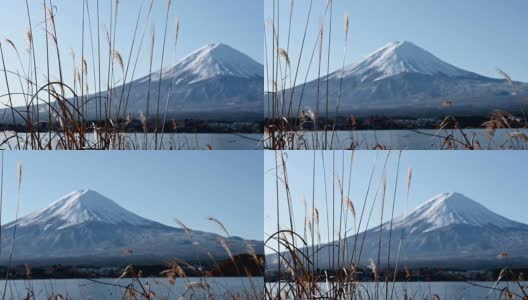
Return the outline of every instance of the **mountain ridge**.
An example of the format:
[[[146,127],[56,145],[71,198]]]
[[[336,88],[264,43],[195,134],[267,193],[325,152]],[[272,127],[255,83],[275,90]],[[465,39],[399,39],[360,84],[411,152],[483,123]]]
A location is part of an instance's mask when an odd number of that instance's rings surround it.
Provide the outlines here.
[[[350,64],[342,70],[337,70],[330,74],[330,77],[340,78],[354,76],[363,76],[366,72],[380,75],[374,78],[363,77],[362,81],[369,79],[375,81],[407,72],[419,73],[429,75],[442,74],[453,77],[465,77],[472,78],[485,77],[472,72],[467,71],[454,66],[441,60],[429,52],[409,41],[396,41],[388,44],[372,53],[358,62]]]
[[[394,218],[391,233],[390,219],[382,224],[347,237],[341,240],[340,254],[335,249],[332,245],[338,245],[338,241],[317,245],[316,249],[319,257],[327,257],[340,255],[346,259],[341,260],[347,264],[351,261],[354,252],[354,262],[358,262],[358,253],[361,253],[360,264],[368,264],[371,259],[381,257],[382,263],[387,264],[388,248],[392,249],[390,262],[395,263],[398,254],[401,240],[400,262],[406,265],[429,267],[435,266],[476,268],[482,266],[499,266],[502,262],[496,257],[500,253],[507,253],[510,260],[528,266],[528,225],[501,216],[489,210],[479,203],[459,193],[444,193],[431,198],[408,213]],[[278,262],[277,254],[267,255],[268,268],[273,268]],[[318,268],[329,268],[328,261],[320,258]],[[305,255],[310,256],[311,246],[303,249]],[[344,265],[340,267],[349,267],[349,265]]]
[[[115,118],[116,112],[120,109],[119,117],[123,119],[135,119],[139,120],[147,114],[147,99],[151,99],[148,108],[151,114],[149,118],[156,118],[152,114],[157,111],[158,97],[160,101],[160,113],[163,117],[166,108],[167,118],[210,120],[245,121],[261,121],[264,107],[264,66],[246,54],[223,43],[210,43],[192,52],[173,64],[125,83],[117,85],[108,92],[112,95],[112,101],[107,103],[108,94],[106,90],[95,92],[91,92],[83,98],[92,100],[86,103],[84,119],[91,121],[97,120],[100,116],[99,108],[100,102],[102,107],[108,106],[110,111],[109,116]],[[39,114],[41,119],[48,119],[48,108],[41,107]],[[14,122],[25,124],[25,120],[17,115]],[[8,124],[13,121],[6,116],[10,113],[5,113],[3,122]],[[17,111],[25,111],[27,107],[16,107]],[[60,111],[57,102],[52,102],[56,109]],[[4,108],[4,112],[11,108]]]
[[[203,80],[209,79],[218,76],[227,75],[244,78],[263,77],[263,65],[257,62],[247,55],[223,43],[210,43],[192,52],[173,65],[163,68],[161,73],[162,77],[178,77],[181,73],[190,72],[196,77],[188,83],[194,83]],[[159,77],[160,69],[154,73],[154,78]],[[236,58],[233,54],[237,54]]]
[[[417,223],[421,222],[425,223],[426,229],[422,228],[423,232],[431,231],[455,224],[463,224],[477,226],[492,224],[500,228],[513,228],[524,224],[508,219],[493,212],[477,202],[460,193],[453,192],[451,193],[443,193],[428,200],[411,211],[404,216],[396,217],[393,222],[393,231],[406,226],[411,226],[411,231],[414,231],[412,227]],[[390,225],[390,220],[381,227],[385,229]]]
[[[234,255],[250,253],[254,249],[258,255],[263,253],[263,241],[247,240],[234,236],[228,237],[197,230],[176,228],[146,219],[126,210],[110,199],[92,190],[78,190],[63,196],[46,207],[3,226],[1,245],[3,253],[9,253],[15,224],[17,224],[13,261],[20,263],[45,263],[78,262],[104,263],[115,261],[162,263],[168,259],[201,260],[208,260],[212,257],[223,260],[229,256],[222,242],[226,243]],[[0,257],[0,263],[5,263],[6,257]]]
[[[263,111],[263,74],[264,66],[242,52],[222,43],[212,43],[204,46],[192,52],[174,64],[148,74],[124,85],[118,86],[112,90],[118,100],[124,87],[124,98],[128,98],[127,105],[127,111],[133,115],[143,114],[147,111],[146,99],[156,99],[150,103],[150,112],[156,111],[156,106],[159,90],[161,90],[160,97],[164,106],[167,100],[167,95],[170,95],[167,110],[168,116],[195,116],[199,119],[201,115],[219,113],[230,115],[242,112],[254,113]]]
[[[79,225],[85,222],[96,221],[116,225],[122,223],[133,225],[154,225],[152,224],[162,225],[162,224],[148,220],[126,210],[113,201],[94,191],[89,189],[74,191],[60,198],[44,208],[20,218],[18,221],[14,221],[4,225],[6,229],[10,228],[16,224],[21,227],[38,225],[39,224],[46,224],[44,230],[63,229],[72,226]],[[58,226],[49,226],[48,222],[54,219],[58,219],[62,224]]]
[[[445,62],[426,50],[408,41],[390,43],[374,51],[359,61],[307,82],[285,91],[288,99],[295,90],[293,98],[294,103],[293,107],[297,107],[302,99],[302,107],[308,107],[315,112],[317,107],[324,107],[328,99],[329,114],[333,116],[339,99],[339,114],[345,116],[352,114],[360,116],[369,116],[376,115],[416,117],[440,117],[446,115],[445,101],[450,101],[450,113],[462,116],[487,116],[492,111],[498,109],[518,111],[519,105],[528,94],[528,83],[516,82],[513,90],[506,79],[495,79],[462,69]],[[326,87],[327,83],[329,93],[327,98]],[[326,88],[321,90],[321,85]]]

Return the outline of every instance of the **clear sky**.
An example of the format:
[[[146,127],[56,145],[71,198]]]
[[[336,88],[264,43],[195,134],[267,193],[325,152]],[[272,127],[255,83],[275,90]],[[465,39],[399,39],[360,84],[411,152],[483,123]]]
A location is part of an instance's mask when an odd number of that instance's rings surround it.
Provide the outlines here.
[[[407,172],[410,166],[413,170],[410,196],[407,205],[408,210],[412,209],[439,194],[447,192],[459,192],[480,203],[489,209],[508,218],[528,224],[528,198],[526,198],[526,170],[528,170],[528,152],[523,151],[405,151],[401,155],[400,170],[400,177],[397,189],[395,216],[403,214],[406,208]],[[363,204],[369,177],[377,155],[379,154],[369,200],[369,206],[382,177],[383,164],[388,151],[356,151],[352,167],[352,176],[349,178],[351,151],[335,151],[336,172],[342,179],[343,155],[345,162],[344,190],[347,195],[350,180],[350,196],[355,206],[358,217]],[[292,199],[296,227],[302,231],[305,213],[303,199],[306,198],[309,214],[311,214],[312,192],[312,179],[314,151],[289,151],[287,157],[289,186],[292,192]],[[320,227],[322,242],[326,242],[326,206],[324,192],[324,174],[322,166],[322,154],[325,160],[330,219],[332,200],[332,151],[316,151],[316,172],[315,201],[320,217]],[[265,152],[264,184],[265,194],[265,234],[276,232],[276,214],[275,161],[274,152]],[[397,165],[398,152],[391,152],[387,165],[387,188],[384,220],[388,222],[392,203]],[[289,228],[288,210],[282,187],[281,191],[281,224]],[[381,206],[377,201],[369,228],[379,225]],[[340,201],[336,200],[336,217],[338,214]],[[340,194],[336,182],[336,195]]]
[[[20,216],[48,206],[52,202],[74,190],[83,189],[92,189],[111,199],[126,209],[146,218],[176,227],[175,218],[179,219],[190,228],[223,234],[218,225],[206,219],[211,215],[224,223],[230,234],[246,238],[262,240],[263,224],[263,153],[259,151],[183,151],[179,152],[129,151],[87,152],[71,151],[39,152],[5,151],[4,192],[2,223],[4,224],[14,219],[17,193],[17,180],[16,169],[17,161],[22,161],[23,171]]]
[[[346,11],[350,16],[349,37],[346,64],[357,61],[374,51],[393,41],[408,40],[431,52],[442,60],[464,69],[492,77],[500,77],[494,68],[501,68],[515,80],[528,82],[527,58],[528,41],[526,37],[528,2],[523,0],[500,1],[488,0],[453,0],[437,1],[429,0],[383,1],[360,0],[348,1],[334,0],[332,28],[330,72],[341,68],[343,58],[344,40],[344,15]],[[294,1],[293,16],[289,54],[292,66],[296,67],[306,23],[310,0]],[[324,11],[328,1],[314,0],[300,71],[300,78],[304,78],[309,60],[317,38]],[[287,49],[288,26],[290,10],[290,1],[276,1],[278,10],[280,48]],[[325,40],[323,48],[324,61],[321,73],[326,74],[326,58],[328,47],[329,14],[325,20]],[[265,18],[271,21],[273,0],[265,0]],[[271,47],[271,27],[266,25],[267,46]],[[309,79],[316,78],[316,63],[312,68]],[[271,48],[266,52],[271,56]]]
[[[263,25],[262,21],[263,5],[262,1],[230,0],[215,1],[205,0],[195,0],[189,1],[173,0],[169,18],[167,49],[165,56],[165,66],[173,63],[174,17],[180,16],[180,33],[176,56],[177,60],[197,49],[210,43],[224,43],[247,54],[259,62],[263,62]],[[73,49],[77,55],[77,65],[81,57],[82,17],[83,0],[51,0],[56,7],[57,33],[61,52],[64,75],[68,83],[73,81],[73,65],[69,49]],[[26,43],[24,33],[29,27],[27,17],[25,1],[16,1],[0,0],[0,39],[9,38],[17,45],[22,56],[23,63],[27,64]],[[116,48],[121,54],[126,63],[132,42],[135,25],[140,5],[147,7],[150,0],[129,0],[120,2],[117,23]],[[45,59],[45,43],[43,5],[43,0],[29,0],[34,32],[35,48],[37,52],[37,64],[39,68],[39,79],[43,81],[46,70]],[[162,40],[167,0],[155,0],[151,20],[157,31],[156,44],[155,69],[159,69],[160,64]],[[148,74],[148,69],[151,27],[147,22],[145,8],[139,24],[139,36],[143,31],[146,24],[147,32],[140,61],[138,65],[135,78]],[[100,9],[102,54],[108,54],[108,49],[103,26],[110,27],[110,4],[113,0],[100,0]],[[93,72],[90,39],[90,33],[86,28],[85,37],[85,55],[88,65],[88,78],[93,79]],[[6,63],[10,69],[17,68],[21,72],[17,58],[11,47],[5,45]],[[95,46],[97,33],[96,18],[96,0],[87,0],[90,13]],[[59,75],[55,63],[52,67],[53,78],[57,79]],[[3,73],[0,82],[0,94],[5,92]],[[18,81],[13,81],[12,88],[18,88]],[[103,70],[108,67],[107,55],[105,61]],[[88,16],[86,16],[86,27],[88,27]],[[55,60],[55,51],[51,57]],[[122,78],[116,74],[116,79]],[[93,89],[94,84],[89,82]]]

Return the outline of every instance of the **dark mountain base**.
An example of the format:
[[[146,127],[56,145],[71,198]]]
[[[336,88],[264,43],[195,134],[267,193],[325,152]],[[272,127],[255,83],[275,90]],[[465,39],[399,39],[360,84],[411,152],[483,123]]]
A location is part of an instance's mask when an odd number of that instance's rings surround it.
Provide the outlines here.
[[[378,130],[401,129],[438,129],[446,116],[419,118],[404,115],[391,117],[386,115],[381,114],[379,115],[372,115],[363,117],[354,115],[346,116],[338,116],[335,120],[335,131],[361,130]],[[459,128],[466,129],[484,128],[482,124],[490,120],[489,116],[469,115],[453,115],[458,123]],[[510,122],[512,128],[522,128],[526,126],[526,122],[522,121],[522,116],[516,116],[517,119]],[[309,131],[314,130],[314,123],[311,121],[302,123],[302,129]],[[325,121],[322,117],[318,123],[319,130],[323,130]],[[326,128],[333,128],[334,117],[331,117]],[[269,126],[274,124],[271,120],[267,119],[265,124]],[[297,124],[301,123],[297,118],[292,121]],[[453,127],[452,125],[443,128],[448,129]]]
[[[85,260],[81,263],[71,260],[60,263],[55,263],[42,261],[38,262],[34,265],[30,264],[18,264],[10,269],[10,279],[50,279],[115,278],[121,277],[125,269],[131,263],[119,259],[92,264],[89,260]],[[180,265],[188,277],[201,277],[205,276],[218,277],[226,277],[251,276],[258,277],[263,276],[263,270],[262,263],[265,257],[261,256],[257,256],[258,264],[251,255],[242,254],[234,257],[235,264],[229,259],[221,261],[216,264],[210,261],[200,261],[188,262],[190,266]],[[138,261],[132,266],[136,273],[141,273],[141,277],[163,277],[162,272],[170,269],[166,262],[160,261],[142,262]],[[0,274],[5,274],[7,270],[6,264],[0,265]]]
[[[494,282],[498,278],[502,268],[475,269],[467,269],[434,267],[408,268],[406,267],[399,270],[396,276],[396,282],[418,282],[439,281],[443,282],[450,281],[489,281]],[[362,282],[371,282],[375,281],[374,276],[370,269],[357,269],[356,280]],[[320,278],[322,283],[326,278],[326,274],[330,277],[340,278],[338,276],[347,276],[340,270],[334,271],[328,270],[326,273],[321,270],[316,270],[315,277]],[[275,272],[268,272],[266,282],[275,282],[280,279],[284,281],[290,281],[291,279],[286,273],[281,276]],[[528,265],[527,267],[510,269],[513,274],[527,274],[528,270]],[[511,281],[520,280],[523,278],[513,277],[509,274],[504,277],[502,281]],[[380,282],[384,282],[387,274],[383,269],[378,274]],[[394,273],[392,271],[389,277],[392,282]]]
[[[241,121],[217,119],[183,119],[176,121],[166,121],[163,132],[168,133],[212,133],[263,133],[263,123],[259,120],[253,119],[253,121]],[[133,133],[144,133],[144,126],[139,120],[134,120],[124,125],[125,121],[121,121],[121,128],[124,132]],[[20,124],[14,125],[7,123],[0,123],[0,131],[8,131],[25,132],[29,129],[24,125]],[[46,123],[42,123],[39,127],[33,127],[33,131],[43,133],[55,130],[61,126],[57,124],[50,128]],[[104,128],[106,122],[95,120],[84,122],[85,128],[92,128],[94,124],[99,128]],[[148,133],[155,133],[155,126],[149,126]],[[163,125],[161,121],[158,129],[158,133],[162,132]]]

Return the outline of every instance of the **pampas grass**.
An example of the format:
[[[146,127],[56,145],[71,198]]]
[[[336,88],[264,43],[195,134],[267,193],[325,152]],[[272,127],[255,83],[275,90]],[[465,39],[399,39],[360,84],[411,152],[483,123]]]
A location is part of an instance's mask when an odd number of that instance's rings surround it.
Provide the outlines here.
[[[291,65],[290,64],[290,62],[288,54],[283,48],[279,48],[278,50],[279,52],[279,56],[283,58],[287,66]]]
[[[334,12],[335,4],[332,0],[325,1],[324,10],[318,12],[320,16],[319,21],[313,17],[313,1],[304,4],[308,10],[305,21],[297,12],[302,11],[291,1],[289,7],[279,0],[270,0],[271,16],[266,16],[265,29],[265,51],[267,103],[264,144],[264,148],[273,150],[348,149],[387,149],[397,147],[405,148],[412,145],[384,145],[376,140],[373,144],[366,139],[356,139],[352,132],[353,141],[349,142],[340,137],[338,130],[348,128],[353,131],[360,126],[373,127],[368,120],[358,123],[353,111],[347,116],[341,112],[344,100],[353,102],[358,99],[343,99],[344,84],[343,80],[349,44],[350,27],[352,22],[348,12],[344,12],[342,31],[344,38],[344,46],[340,68],[336,72],[341,74],[335,93],[329,89],[330,57],[337,55],[332,52],[335,41],[335,30],[332,26],[336,19]],[[488,149],[506,149],[519,150],[528,149],[528,143],[523,139],[517,139],[518,135],[510,136],[508,130],[505,135],[495,139],[493,135],[480,140],[453,115],[453,108],[457,103],[450,99],[440,104],[438,109],[446,108],[446,115],[443,121],[438,122],[437,131],[433,134],[417,129],[410,129],[414,134],[428,136],[439,142],[438,149],[465,149],[469,150]],[[315,93],[314,107],[303,107],[305,95],[304,90],[310,73],[315,71],[317,75]],[[295,53],[290,44],[291,39],[292,25],[296,23],[295,18],[303,26],[299,52]],[[511,95],[517,95],[517,88],[514,80],[504,70],[496,69],[511,90]],[[522,104],[515,115],[523,116],[514,125],[519,128],[528,128],[528,120]],[[281,8],[288,8],[287,26],[281,26]],[[309,34],[309,28],[317,26],[315,22],[320,22],[319,29]],[[307,118],[306,111],[314,111],[312,118]],[[485,122],[479,128],[488,128],[489,123]],[[495,112],[489,112],[491,121]],[[505,142],[493,142],[505,138]],[[388,119],[397,126],[397,121]],[[311,53],[305,49],[311,47]]]
[[[79,52],[70,51],[68,55],[73,61],[72,71],[65,76],[63,65],[63,42],[59,37],[61,30],[59,21],[61,9],[49,0],[43,0],[41,19],[34,24],[29,9],[29,1],[26,0],[28,28],[22,34],[25,40],[25,46],[18,45],[9,37],[4,37],[1,43],[2,69],[4,85],[8,92],[1,96],[6,106],[3,125],[14,132],[4,132],[6,138],[0,143],[0,147],[11,149],[66,149],[77,150],[182,149],[207,146],[191,144],[187,141],[180,143],[175,139],[176,132],[171,125],[178,120],[169,119],[168,113],[174,82],[165,95],[160,83],[153,83],[160,78],[149,78],[147,104],[138,111],[129,111],[129,105],[139,61],[146,58],[151,73],[154,68],[153,63],[160,59],[160,77],[164,70],[167,53],[171,50],[174,64],[176,60],[175,52],[180,33],[180,21],[174,16],[174,48],[166,47],[170,21],[173,17],[173,1],[158,2],[165,13],[163,40],[156,46],[156,34],[161,37],[152,24],[158,21],[151,18],[157,1],[139,1],[137,15],[129,31],[119,25],[124,24],[121,16],[126,3],[114,0],[105,2],[83,0],[78,15],[81,26],[79,32],[79,45],[71,45]],[[17,58],[15,66],[6,61],[5,51],[13,51]],[[122,40],[130,38],[131,43],[118,50],[116,44],[117,37]],[[14,103],[19,99],[24,100],[24,108]],[[45,66],[39,66],[35,57],[40,57]],[[45,45],[43,53],[37,53],[40,44]],[[143,131],[143,137],[130,132]],[[90,140],[93,135],[98,135],[97,141]],[[149,27],[153,28],[149,39]],[[71,82],[66,82],[66,78],[71,78]],[[169,138],[162,137],[169,134]]]
[[[17,223],[19,215],[20,203],[20,199],[22,180],[22,165],[19,160],[17,163],[17,171],[18,189],[18,193],[14,225],[9,256],[6,273],[4,286],[3,295],[2,299],[5,299],[9,277],[9,271],[11,267],[12,261],[13,256],[15,248],[15,242],[17,227]],[[2,164],[2,168],[4,167]]]
[[[177,219],[175,219],[175,222],[183,229],[184,229],[185,232],[189,239],[190,240],[192,240],[192,234],[191,232],[185,224]]]
[[[350,230],[346,224],[349,216],[356,222],[360,218],[359,225],[355,226],[359,232],[361,226],[361,221],[366,214],[370,222],[373,205],[369,211],[364,210],[367,205],[366,200],[360,217],[356,216],[355,206],[349,196],[350,188],[345,189],[345,166],[344,161],[339,173],[335,160],[335,154],[332,154],[331,172],[334,174],[331,186],[327,189],[325,184],[324,194],[329,196],[332,200],[341,198],[340,205],[333,202],[330,206],[326,204],[326,217],[328,232],[328,245],[324,246],[320,245],[320,234],[319,225],[321,221],[321,212],[315,206],[314,201],[310,210],[306,206],[304,225],[302,229],[294,227],[294,220],[293,209],[289,208],[286,214],[289,219],[290,227],[285,229],[278,225],[278,231],[270,235],[266,242],[268,249],[278,256],[277,270],[266,270],[277,272],[279,281],[274,283],[268,281],[266,293],[269,299],[316,299],[320,298],[343,299],[361,299],[358,295],[361,283],[357,278],[357,267],[361,259],[362,246],[363,241],[357,239],[353,249],[347,249],[344,240]],[[317,254],[324,248],[334,249],[328,255],[329,271],[335,275],[329,275],[317,265],[324,259]],[[280,170],[280,174],[287,174],[285,156],[288,154],[276,151],[276,163]],[[281,175],[278,180],[284,188],[286,202],[290,205],[290,190],[287,176]],[[378,263],[371,261],[370,267],[376,282],[381,283],[378,258]],[[380,192],[379,203],[383,206],[384,196],[387,184],[383,177],[378,188]],[[316,168],[314,159],[313,185],[321,184],[315,181]],[[370,182],[366,193],[365,200],[369,198]],[[350,169],[355,158],[352,154],[350,161]],[[326,290],[318,283],[326,282]],[[323,168],[321,172],[326,173],[323,155]],[[382,169],[386,169],[388,154]],[[375,167],[373,167],[370,181],[372,181]],[[386,279],[385,285],[388,291],[389,283]],[[274,247],[268,243],[279,243]],[[341,265],[349,266],[340,270]],[[373,199],[378,199],[377,191]],[[358,238],[358,232],[353,232]],[[325,183],[328,179],[322,178]],[[304,231],[303,237],[299,235]],[[311,247],[311,253],[307,251]],[[378,163],[376,159],[374,166]],[[369,226],[368,221],[365,227]],[[333,214],[338,211],[338,215]],[[352,258],[350,262],[346,260]]]
[[[210,216],[209,215],[208,220],[215,222],[213,223],[215,223],[225,232],[227,237],[229,238],[230,236],[224,224],[220,221],[214,217]]]
[[[232,262],[236,265],[236,263],[233,255],[225,239],[221,238],[219,238],[219,241],[222,246],[225,250]]]
[[[122,72],[124,75],[124,65],[122,57],[118,50],[115,50],[114,48],[113,55],[114,59],[118,65],[119,65]]]
[[[393,151],[378,151],[369,174],[355,174],[366,178],[364,186],[356,186],[355,189],[364,189],[365,198],[361,209],[356,213],[353,207],[361,204],[357,201],[350,200],[345,182],[352,180],[350,175],[345,177],[347,163],[344,155],[348,151],[321,151],[321,161],[296,162],[303,164],[313,164],[312,186],[306,184],[309,178],[304,178],[304,184],[299,183],[299,178],[295,178],[295,183],[305,189],[292,191],[286,169],[294,167],[286,162],[288,157],[295,156],[295,153],[277,150],[274,157],[276,186],[269,192],[277,206],[276,214],[266,220],[276,228],[266,234],[265,246],[269,250],[268,257],[273,260],[267,265],[265,276],[266,299],[408,299],[420,297],[408,292],[406,283],[414,276],[408,268],[401,265],[400,258],[406,256],[403,252],[406,232],[394,234],[392,221],[384,223],[387,213],[393,221],[395,205],[404,207],[403,223],[407,217],[407,206],[412,188],[413,170],[409,167],[406,174],[400,174],[401,158],[406,153],[401,151],[388,163]],[[501,296],[507,293],[516,299],[524,299],[528,291],[523,284],[523,276],[505,268],[496,282],[506,279],[507,274],[517,289],[506,286],[501,292],[496,283],[494,287],[467,282],[476,287],[499,292]],[[313,202],[311,207],[303,200],[290,200],[292,193],[298,195],[313,189],[317,185],[320,202]],[[322,245],[319,237],[314,239],[313,230],[321,223],[329,221],[326,226],[329,230],[326,240]],[[366,234],[370,235],[375,245],[373,253],[364,253]],[[324,206],[325,196],[332,200],[341,198],[342,207],[331,204]],[[374,210],[379,214],[379,221],[372,230],[361,233],[372,226]],[[385,228],[390,232],[386,239],[376,229],[383,224],[387,224]],[[433,299],[433,295],[423,291],[424,299]],[[336,162],[336,154],[343,154],[342,163]],[[353,227],[347,225],[346,215],[352,218]],[[396,169],[391,172],[391,177],[386,176],[393,163]],[[391,202],[386,200],[392,187],[393,193]],[[304,205],[304,216],[294,215],[301,211]],[[379,176],[377,187],[373,187],[376,180],[374,175]],[[401,182],[400,177],[406,175],[406,182]],[[333,174],[332,178],[326,178],[325,173]],[[289,208],[291,202],[297,207],[293,209]],[[352,155],[348,167],[352,168]],[[300,216],[305,220],[295,222]],[[342,211],[344,218],[338,217]],[[384,256],[388,261],[381,261]],[[396,281],[403,280],[403,284]]]
[[[230,239],[224,223],[215,217],[209,217],[209,219],[219,224],[225,230],[228,240],[218,235],[217,245],[213,240],[213,248],[208,249],[193,240],[192,230],[177,219],[174,220],[184,231],[196,253],[206,257],[205,261],[195,262],[190,262],[177,258],[170,259],[166,263],[167,268],[159,273],[162,278],[156,279],[150,279],[162,286],[156,289],[147,282],[143,275],[143,271],[130,264],[124,266],[118,277],[112,281],[104,281],[97,279],[85,279],[96,285],[103,285],[112,287],[123,293],[117,297],[124,299],[201,299],[205,295],[207,299],[231,299],[235,300],[256,299],[264,299],[263,286],[255,279],[244,261],[239,259],[239,254],[232,251],[230,247]],[[11,271],[13,255],[16,255],[16,247],[21,247],[25,245],[15,245],[23,179],[23,170],[22,163],[18,161],[16,169],[16,177],[18,186],[18,197],[13,232],[11,239],[9,258],[3,286],[2,299],[15,298],[20,295],[16,287],[7,292],[12,280]],[[39,291],[45,294],[35,293],[33,283],[31,266],[25,264],[24,268],[26,276],[24,294],[32,295],[28,299],[45,296],[50,299],[66,299],[68,291],[63,294],[53,290]],[[228,260],[235,267],[242,287],[232,291],[229,284],[225,287],[220,284],[214,286],[210,283],[216,280],[212,277],[233,276],[228,269],[221,268]],[[265,265],[262,257],[257,255],[256,251],[250,243],[245,243],[245,251],[240,256],[247,255],[261,271]],[[2,216],[4,153],[2,151],[0,178],[0,222]],[[226,254],[215,257],[210,252],[217,248],[224,249]],[[184,290],[180,290],[174,286],[177,280],[185,281]],[[123,249],[124,258],[135,252],[133,249]],[[202,270],[201,266],[204,262],[214,269],[210,270]],[[226,256],[220,264],[216,259]],[[163,276],[167,280],[165,285],[163,282]],[[110,297],[117,296],[113,292]],[[206,262],[208,256],[210,261]],[[50,284],[54,284],[53,279]]]

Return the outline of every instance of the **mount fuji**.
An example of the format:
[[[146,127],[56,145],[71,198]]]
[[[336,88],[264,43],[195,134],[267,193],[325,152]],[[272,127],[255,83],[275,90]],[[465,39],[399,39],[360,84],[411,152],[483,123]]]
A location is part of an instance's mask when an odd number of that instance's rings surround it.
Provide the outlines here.
[[[502,263],[498,258],[499,253],[508,253],[508,262],[528,266],[528,225],[508,219],[493,212],[477,202],[459,193],[445,193],[436,196],[404,215],[394,218],[392,223],[391,254],[391,262],[395,263],[401,236],[403,237],[401,247],[400,262],[408,266],[443,267],[464,267],[473,268],[489,266],[496,266]],[[345,257],[349,267],[353,251],[356,264],[361,251],[360,265],[368,264],[370,260],[377,261],[379,249],[382,263],[387,264],[391,223],[390,221],[381,225],[358,234],[347,237],[341,241],[341,257]],[[321,268],[328,268],[328,258],[333,255],[338,256],[337,250],[332,254],[332,249],[337,249],[337,242],[316,246]],[[266,257],[271,266],[277,263],[277,257],[273,255]],[[311,251],[310,246],[304,250]]]
[[[448,100],[452,103],[451,110],[464,115],[475,115],[486,114],[495,109],[513,109],[518,110],[522,97],[528,95],[528,84],[514,81],[514,90],[506,80],[490,78],[461,69],[443,61],[424,49],[408,41],[390,43],[357,62],[322,77],[295,88],[294,102],[298,103],[303,88],[302,106],[309,106],[314,112],[317,106],[317,91],[320,84],[319,103],[321,110],[325,105],[327,78],[329,89],[329,105],[335,110],[342,80],[342,89],[339,107],[340,113],[346,114],[351,113],[362,115],[378,114],[400,116],[425,116],[446,115],[442,103]],[[291,93],[291,88],[286,94]]]
[[[158,94],[158,90],[161,77],[161,100],[163,111],[170,90],[169,105],[167,111],[168,116],[204,119],[211,117],[230,118],[243,116],[245,112],[249,116],[259,115],[261,120],[263,109],[263,80],[264,66],[245,54],[227,45],[219,43],[220,44],[209,44],[191,53],[175,64],[124,85],[125,96],[129,95],[127,111],[133,114],[145,113],[147,106],[147,101],[149,90],[149,76],[152,80],[150,91],[150,111],[155,113]],[[113,91],[116,97],[120,96],[124,86],[118,86]],[[93,108],[91,113],[96,113]]]
[[[259,121],[263,119],[264,79],[264,66],[247,55],[225,44],[219,43],[212,43],[199,48],[174,64],[132,81],[128,78],[125,84],[118,85],[111,90],[112,100],[108,103],[111,117],[115,117],[116,111],[120,109],[120,117],[123,117],[123,111],[126,105],[126,114],[136,118],[146,114],[147,108],[147,99],[150,98],[149,105],[149,111],[151,116],[156,113],[158,96],[160,100],[160,113],[162,117],[166,110],[168,118],[192,118],[202,120],[230,120]],[[84,96],[90,100],[86,105],[85,119],[95,121],[98,117],[98,110],[100,104],[104,112],[107,96],[107,90]],[[41,108],[40,113],[41,119],[48,119],[48,109]],[[116,68],[115,75],[117,80],[121,74]],[[16,117],[16,122],[26,122],[19,117]],[[18,107],[17,111],[26,111],[25,107]],[[119,107],[119,101],[123,99],[121,107]],[[91,101],[95,99],[103,99],[99,101]],[[11,122],[6,118],[3,122]],[[10,110],[6,107],[3,111]],[[169,100],[166,107],[168,96]]]
[[[228,258],[228,254],[219,240],[225,240],[233,255],[250,253],[252,248],[258,254],[263,254],[263,243],[259,241],[247,240],[237,237],[222,237],[218,235],[201,231],[189,230],[190,239],[184,229],[175,228],[146,219],[126,210],[113,201],[92,190],[82,190],[73,192],[52,203],[47,207],[2,226],[2,254],[10,253],[13,233],[16,224],[16,234],[13,261],[19,263],[44,264],[67,263],[84,263],[101,264],[121,262],[134,263],[161,263],[167,260],[176,258],[190,261],[209,260],[209,255],[219,260]],[[2,255],[0,263],[5,263],[6,255]]]

